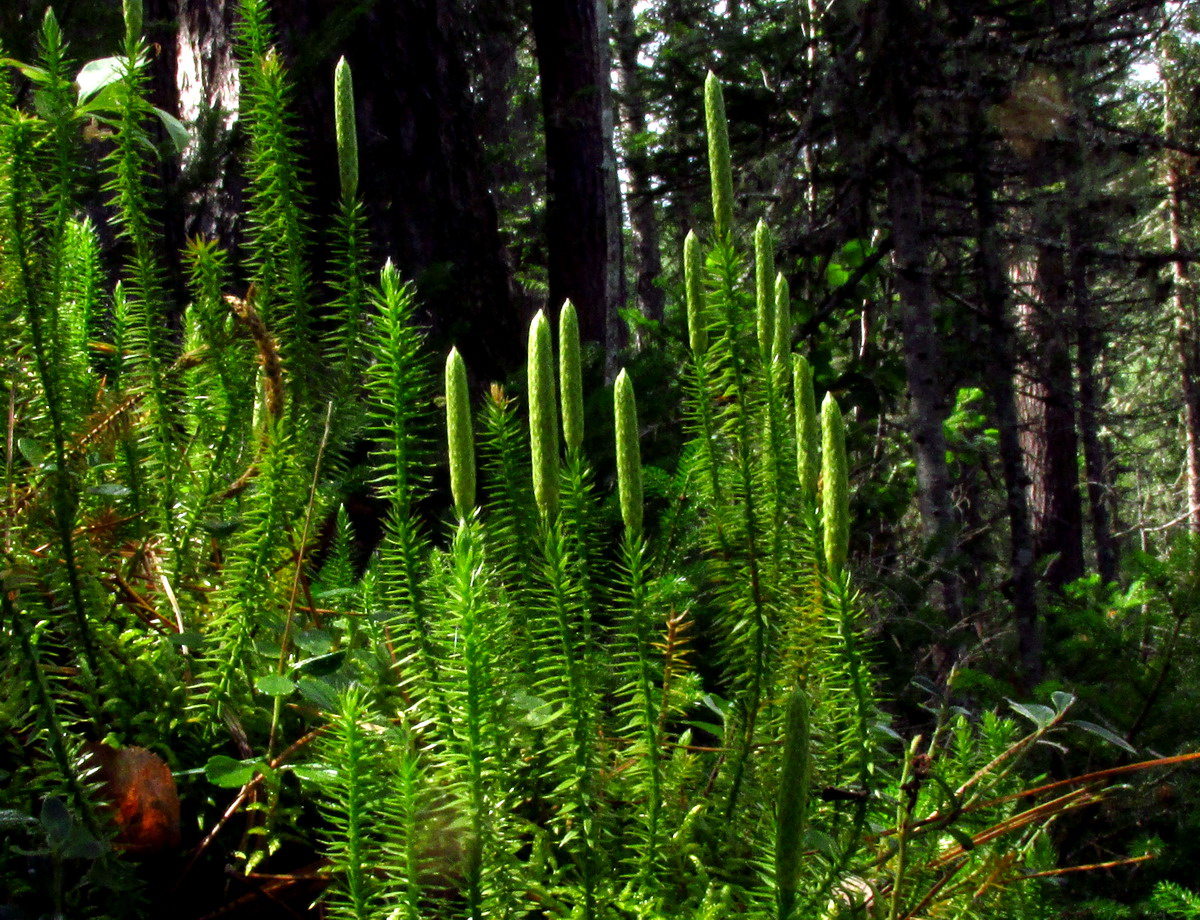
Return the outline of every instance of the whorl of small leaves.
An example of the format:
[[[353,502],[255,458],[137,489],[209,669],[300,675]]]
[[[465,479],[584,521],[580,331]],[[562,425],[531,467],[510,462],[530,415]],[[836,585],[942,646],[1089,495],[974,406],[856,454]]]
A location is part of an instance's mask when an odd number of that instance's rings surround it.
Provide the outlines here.
[[[559,452],[553,353],[549,323],[543,311],[539,311],[530,325],[528,355],[528,387],[530,438],[535,498],[543,518],[550,518],[557,508],[559,480]]]
[[[562,426],[564,441],[568,451],[577,451],[582,447],[584,424],[579,326],[576,308],[568,299],[560,310],[559,323],[559,367],[562,409]]]
[[[733,193],[730,150],[726,115],[721,84],[717,77],[710,70],[705,83],[705,109],[715,231],[717,237],[723,239],[728,237],[732,230],[733,214]]]
[[[614,391],[614,408],[616,435],[616,452],[620,503],[623,522],[630,533],[635,535],[641,532],[643,519],[643,496],[639,433],[635,396],[631,380],[623,368],[616,380]]]
[[[703,259],[699,241],[694,231],[689,231],[684,244],[684,264],[689,342],[694,355],[704,354],[708,347],[708,335],[706,301],[703,280]]]
[[[342,200],[351,201],[357,193],[359,165],[353,83],[350,67],[344,56],[339,59],[335,69],[335,115],[336,137]]]
[[[447,358],[445,372],[447,431],[452,493],[458,515],[464,519],[469,517],[475,505],[476,478],[474,442],[468,386],[465,364],[458,350],[453,347]]]
[[[775,337],[775,302],[776,298],[775,285],[774,245],[770,229],[764,221],[759,220],[754,233],[756,309],[756,324],[758,341],[761,353],[765,356],[771,355]]]
[[[822,405],[822,515],[825,555],[830,575],[837,576],[844,567],[848,551],[849,523],[848,469],[845,445],[844,423],[841,411],[831,393],[827,393]]]
[[[808,504],[816,501],[818,479],[820,468],[820,437],[813,385],[812,370],[807,360],[801,355],[793,356],[793,379],[795,414],[795,428],[797,448],[797,469],[802,501]]]

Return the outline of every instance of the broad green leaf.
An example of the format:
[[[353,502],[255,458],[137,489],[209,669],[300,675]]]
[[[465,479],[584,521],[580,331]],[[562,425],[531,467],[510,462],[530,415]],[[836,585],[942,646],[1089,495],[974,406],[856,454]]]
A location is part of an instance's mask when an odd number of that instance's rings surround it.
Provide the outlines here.
[[[213,784],[221,788],[240,788],[250,782],[257,770],[264,765],[256,762],[243,762],[225,755],[218,754],[211,757],[205,766],[204,770],[206,778]]]
[[[1076,699],[1073,694],[1063,691],[1055,691],[1051,697],[1054,707],[1060,715],[1073,705]]]
[[[54,796],[50,796],[43,801],[40,816],[40,821],[51,844],[57,847],[65,842],[70,831],[72,822],[72,817],[62,800]]]
[[[1137,755],[1138,751],[1126,740],[1103,726],[1086,720],[1073,720],[1070,724],[1103,739],[1133,755]]]
[[[337,692],[328,682],[316,677],[304,676],[298,682],[298,687],[302,696],[321,710],[327,712],[336,712],[339,708]]]
[[[124,69],[124,59],[120,57],[108,57],[91,61],[84,65],[77,76],[75,81],[78,87],[78,102],[83,103],[100,90],[120,80]]]
[[[340,667],[345,657],[345,651],[337,651],[332,653],[314,656],[300,661],[294,664],[293,668],[303,673],[318,677],[327,676],[336,672]]]
[[[1020,704],[1008,699],[1010,707],[1018,713],[1031,721],[1040,729],[1044,729],[1053,722],[1057,714],[1050,707],[1040,704]]]
[[[293,774],[303,781],[323,785],[337,778],[338,771],[330,766],[319,764],[298,764],[289,768]]]
[[[325,655],[332,651],[334,641],[332,636],[327,631],[319,629],[309,629],[300,633],[295,640],[296,645],[311,656],[320,656]]]
[[[153,111],[161,121],[169,136],[175,149],[176,154],[182,154],[190,142],[190,133],[186,126],[177,118],[169,113],[157,107],[152,107]]]
[[[29,438],[17,438],[17,447],[24,458],[33,466],[37,466],[43,463],[47,456],[47,452],[43,446],[37,442]]]
[[[259,691],[269,696],[280,697],[290,695],[296,688],[296,684],[285,676],[277,674],[269,674],[258,678],[255,685]]]

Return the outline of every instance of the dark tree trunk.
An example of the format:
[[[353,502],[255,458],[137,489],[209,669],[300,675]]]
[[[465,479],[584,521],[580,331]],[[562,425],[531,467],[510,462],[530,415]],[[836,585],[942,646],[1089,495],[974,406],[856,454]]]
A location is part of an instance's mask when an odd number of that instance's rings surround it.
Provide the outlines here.
[[[327,226],[339,196],[333,116],[333,69],[338,56],[345,55],[354,74],[360,161],[360,195],[366,204],[370,237],[380,264],[389,257],[403,276],[413,280],[437,349],[456,343],[474,373],[483,379],[501,379],[520,365],[524,352],[524,319],[516,310],[482,145],[477,134],[464,47],[468,39],[458,0],[371,0],[350,6],[331,0],[298,0],[275,6],[274,14],[297,87],[296,104],[313,179],[317,227]]]
[[[1200,533],[1200,325],[1198,321],[1195,291],[1186,260],[1173,261],[1173,300],[1180,389],[1183,401],[1186,456],[1187,519],[1191,533]],[[1169,150],[1166,161],[1166,173],[1170,238],[1172,250],[1182,251],[1186,248],[1184,204],[1184,179],[1181,154]],[[1169,139],[1175,140],[1175,108],[1180,104],[1176,96],[1178,89],[1169,81],[1164,81],[1165,133]]]
[[[628,177],[627,209],[635,243],[637,304],[641,313],[649,319],[662,322],[666,297],[660,278],[662,270],[658,224],[654,204],[653,177],[645,146],[647,126],[646,109],[638,60],[642,44],[636,28],[633,0],[613,0],[613,18],[621,91],[619,103],[624,129],[624,162]]]
[[[1023,423],[1022,440],[1030,482],[1029,496],[1036,552],[1049,560],[1044,581],[1054,589],[1083,576],[1082,519],[1078,471],[1078,443],[1070,334],[1069,285],[1064,249],[1065,238],[1060,202],[1049,201],[1034,223],[1035,250],[1032,265],[1018,266],[1018,281],[1027,281],[1028,294],[1023,303],[1023,316],[1030,352],[1024,370],[1025,382],[1020,403]]]
[[[549,307],[556,312],[563,301],[570,298],[579,312],[581,339],[608,344],[610,316],[615,316],[619,303],[619,273],[613,272],[612,234],[619,225],[618,215],[613,213],[610,195],[612,187],[605,173],[611,154],[605,144],[605,106],[608,93],[606,35],[602,33],[597,0],[532,0],[532,17],[541,82],[545,131],[548,203],[547,212]]]
[[[1041,681],[1043,640],[1038,608],[1035,566],[1036,559],[1027,496],[1028,479],[1020,442],[1020,423],[1013,380],[1015,375],[1015,335],[1010,314],[1006,282],[997,231],[999,223],[989,149],[985,142],[985,126],[977,123],[974,182],[978,242],[976,267],[985,323],[991,331],[987,352],[990,358],[986,375],[989,393],[994,408],[1005,491],[1005,505],[1009,524],[1011,588],[1010,593],[1018,641],[1019,672],[1025,688],[1031,688]]]
[[[240,82],[233,42],[233,5],[232,0],[174,0],[177,31],[173,37],[165,34],[159,39],[161,48],[174,46],[174,89],[178,117],[189,127],[192,137],[182,157],[178,196],[181,206],[183,235],[218,241],[227,249],[236,254],[238,235],[238,217],[244,192],[236,164],[232,138],[239,105]]]
[[[961,585],[953,563],[959,529],[951,498],[951,483],[943,425],[947,415],[947,387],[941,341],[935,322],[930,260],[929,203],[922,173],[923,125],[927,120],[917,110],[922,77],[908,55],[894,55],[894,49],[905,43],[921,43],[925,36],[919,10],[907,0],[885,0],[873,45],[881,59],[877,63],[887,97],[885,114],[890,134],[885,178],[894,249],[894,259],[909,406],[909,429],[917,472],[919,509],[932,563],[936,566],[941,587],[941,605],[947,630],[959,624],[962,612]]]
[[[1077,333],[1077,364],[1079,383],[1079,430],[1083,453],[1092,533],[1096,551],[1097,570],[1104,582],[1114,582],[1117,576],[1117,551],[1110,520],[1108,501],[1110,479],[1100,436],[1100,409],[1102,401],[1097,371],[1103,346],[1102,335],[1092,300],[1088,277],[1089,231],[1084,213],[1076,207],[1071,216],[1072,289]],[[1076,197],[1076,202],[1081,203],[1084,199]]]

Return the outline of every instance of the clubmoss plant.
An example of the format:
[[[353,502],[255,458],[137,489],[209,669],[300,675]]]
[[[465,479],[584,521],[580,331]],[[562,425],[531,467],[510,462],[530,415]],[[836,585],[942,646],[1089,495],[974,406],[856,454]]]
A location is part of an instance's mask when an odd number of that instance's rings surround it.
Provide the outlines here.
[[[802,355],[796,354],[793,358],[793,377],[797,455],[797,468],[801,500],[806,506],[816,503],[821,460],[820,447],[821,439],[810,364]]]
[[[687,324],[690,346],[694,354],[701,355],[708,349],[708,322],[706,298],[704,288],[704,270],[700,242],[694,231],[689,231],[685,240],[684,255],[684,264],[687,312]]]
[[[716,76],[710,71],[706,77],[704,96],[715,236],[719,239],[726,239],[732,231],[733,221],[733,188],[730,149],[722,86]]]
[[[559,375],[561,391],[563,441],[569,455],[577,455],[582,446],[584,431],[584,413],[579,328],[577,311],[569,300],[564,303],[559,316],[558,336],[559,352]]]
[[[839,578],[845,566],[848,551],[849,533],[849,495],[844,423],[840,409],[832,394],[826,394],[821,410],[822,436],[822,516],[825,560],[831,577]]]
[[[837,404],[827,396],[818,435],[811,369],[791,348],[787,286],[774,272],[766,225],[755,235],[754,264],[738,244],[720,84],[707,80],[715,228],[684,243],[689,347],[680,415],[688,437],[672,471],[643,465],[632,373],[621,372],[613,391],[616,480],[591,474],[576,315],[568,304],[559,317],[558,363],[545,314],[531,324],[527,406],[493,384],[477,407],[457,349],[444,362],[445,419],[437,411],[438,374],[415,323],[414,295],[391,265],[372,269],[358,192],[349,65],[335,68],[342,214],[330,234],[330,275],[311,264],[300,157],[287,107],[288,83],[262,0],[244,0],[238,14],[250,189],[248,258],[239,266],[218,240],[191,240],[181,338],[166,332],[175,315],[161,283],[159,230],[150,218],[145,62],[136,3],[126,3],[126,40],[109,85],[80,101],[54,17],[43,22],[42,64],[21,69],[41,90],[36,111],[20,111],[0,78],[0,326],[10,338],[3,489],[0,711],[15,728],[0,739],[7,777],[0,812],[11,817],[37,803],[51,831],[87,852],[113,833],[78,760],[83,735],[159,752],[204,831],[177,883],[215,890],[233,862],[247,885],[290,875],[297,855],[326,867],[322,910],[336,918],[792,918],[823,917],[866,890],[895,917],[1008,915],[1004,891],[1057,813],[1097,801],[1092,782],[1051,798],[1020,789],[1013,766],[1061,724],[1070,699],[1015,711],[1037,724],[1027,733],[993,714],[971,721],[946,712],[928,743],[895,746],[874,699],[867,627],[850,575],[846,438]],[[75,216],[91,165],[78,134],[84,108],[114,104],[104,164],[127,262],[106,266],[94,229]],[[28,861],[0,851],[0,891],[19,890],[24,914],[101,914],[128,901],[58,884],[59,902],[35,903]],[[328,307],[329,336],[311,336],[308,309]],[[451,496],[436,488],[445,444]]]
[[[549,324],[543,312],[539,311],[530,326],[528,356],[529,423],[534,494],[543,520],[550,520],[556,515],[559,491],[559,463],[558,412],[554,371],[553,349]]]
[[[451,490],[459,517],[465,520],[473,513],[475,506],[475,450],[465,362],[457,350],[453,348],[447,358],[445,373],[446,419],[451,479]]]
[[[764,357],[772,354],[776,333],[776,275],[774,257],[774,242],[769,226],[761,219],[756,226],[754,233],[756,329],[759,348]]]

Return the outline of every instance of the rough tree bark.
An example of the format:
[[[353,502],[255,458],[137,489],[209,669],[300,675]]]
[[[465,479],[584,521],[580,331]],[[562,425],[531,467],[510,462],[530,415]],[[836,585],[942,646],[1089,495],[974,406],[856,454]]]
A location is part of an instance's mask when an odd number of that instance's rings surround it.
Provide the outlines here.
[[[1011,597],[1018,642],[1019,669],[1024,684],[1031,688],[1041,681],[1043,670],[1043,638],[1038,606],[1035,565],[1036,558],[1027,495],[1028,480],[1021,445],[1017,397],[1013,382],[1016,368],[1015,339],[998,233],[999,216],[984,123],[974,125],[976,142],[973,179],[978,240],[976,268],[985,325],[990,329],[988,387],[995,414],[1009,528],[1011,587]]]
[[[183,203],[183,231],[186,236],[220,240],[227,249],[236,250],[237,218],[243,192],[232,146],[233,131],[238,115],[240,80],[233,44],[233,3],[229,0],[175,0],[176,20],[174,83],[179,117],[191,129],[191,139],[182,157],[179,195]]]
[[[889,134],[886,170],[887,204],[892,231],[896,283],[909,402],[909,427],[918,479],[918,502],[925,536],[941,588],[941,606],[947,629],[956,626],[962,617],[961,586],[953,562],[959,529],[951,497],[951,483],[943,425],[947,415],[947,393],[941,344],[934,317],[934,298],[931,280],[928,198],[922,173],[923,124],[927,121],[918,110],[922,78],[918,69],[929,66],[919,55],[895,55],[894,48],[922,43],[925,36],[919,10],[907,0],[885,0],[880,5],[879,32],[872,44],[878,56],[886,99],[885,117]]]
[[[370,236],[381,262],[390,257],[404,277],[415,280],[419,301],[437,344],[456,342],[473,373],[484,379],[502,379],[519,366],[524,354],[524,319],[517,312],[482,145],[475,129],[475,110],[464,52],[466,27],[459,0],[371,0],[351,5],[329,0],[296,0],[273,8],[283,47],[297,86],[296,104],[314,184],[314,213],[320,227],[333,212],[339,194],[333,115],[333,67],[342,54],[353,67],[358,123],[361,196],[366,203]]]
[[[1200,534],[1200,329],[1195,292],[1187,260],[1173,261],[1173,300],[1179,381],[1183,403],[1186,453],[1187,515],[1189,531]],[[1168,214],[1171,248],[1176,251],[1186,250],[1183,153],[1168,149],[1166,153],[1166,179],[1168,194]],[[1176,125],[1177,89],[1168,78],[1163,80],[1164,109],[1164,132],[1168,140],[1175,141]]]
[[[607,33],[602,31],[598,0],[532,0],[532,19],[541,84],[545,132],[548,200],[546,217],[548,243],[549,305],[554,311],[566,299],[571,299],[579,312],[581,339],[610,345],[610,317],[615,317],[620,303],[619,266],[613,266],[613,234],[619,238],[620,221],[611,198],[615,177],[608,178],[605,171],[612,166],[611,144],[605,149],[605,107],[608,96]]]
[[[638,58],[642,45],[636,26],[633,0],[614,0],[612,10],[620,89],[618,101],[623,127],[624,164],[628,177],[628,191],[626,203],[635,244],[637,306],[643,316],[655,321],[662,321],[664,312],[665,293],[659,281],[662,271],[658,223],[654,205],[653,175],[645,147],[647,118]]]
[[[1022,446],[1030,479],[1029,498],[1036,554],[1049,560],[1044,582],[1056,589],[1084,575],[1081,507],[1078,471],[1079,454],[1070,334],[1072,328],[1065,246],[1066,240],[1061,201],[1045,202],[1033,223],[1034,252],[1031,260],[1014,266],[1015,281],[1026,289],[1020,311],[1028,345],[1019,404],[1022,418]]]
[[[1100,437],[1100,411],[1102,400],[1097,372],[1103,348],[1103,335],[1093,302],[1089,279],[1089,265],[1093,234],[1086,211],[1087,193],[1077,171],[1073,171],[1067,187],[1072,190],[1073,205],[1069,219],[1069,246],[1071,254],[1071,287],[1077,333],[1076,363],[1079,382],[1079,431],[1083,452],[1091,527],[1096,554],[1097,570],[1104,582],[1114,582],[1117,576],[1117,549],[1110,522],[1108,499],[1110,488],[1108,467],[1104,447]]]

